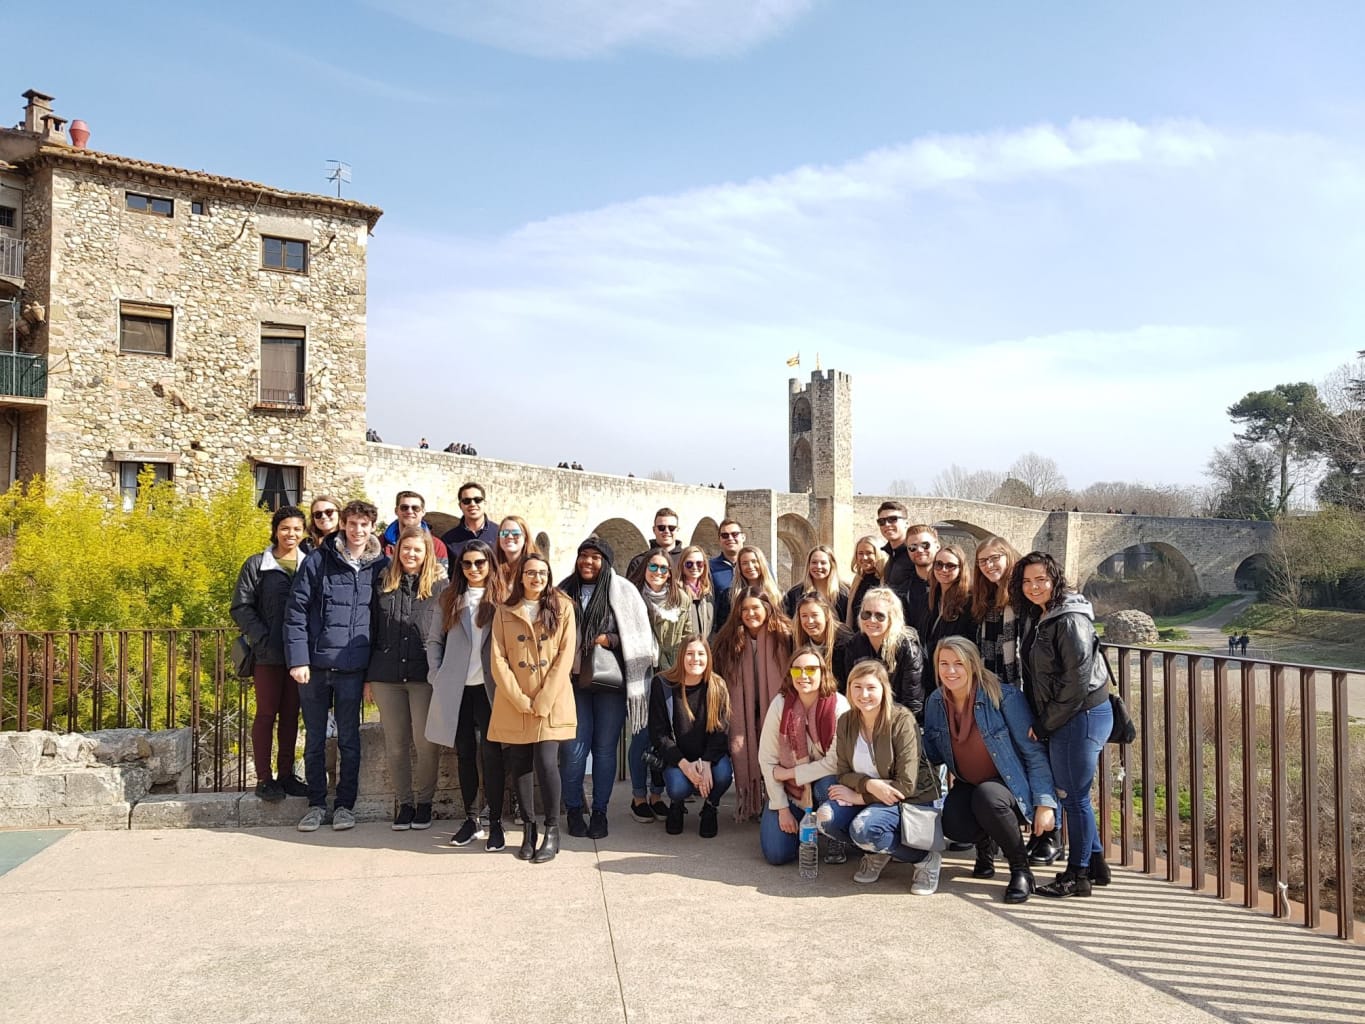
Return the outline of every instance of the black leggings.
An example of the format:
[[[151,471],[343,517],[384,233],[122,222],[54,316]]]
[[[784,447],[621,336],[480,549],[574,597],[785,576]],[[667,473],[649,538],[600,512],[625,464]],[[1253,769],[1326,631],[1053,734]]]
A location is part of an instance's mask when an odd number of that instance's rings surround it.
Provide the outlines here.
[[[1013,867],[1018,860],[1021,866],[1027,862],[1024,856],[1025,845],[1020,832],[1021,818],[1012,791],[997,778],[975,786],[957,777],[943,802],[942,823],[945,837],[954,841],[976,843],[987,837],[994,840]]]
[[[466,685],[462,698],[455,737],[460,788],[468,818],[479,814],[479,786],[480,744],[482,740],[482,759],[484,794],[491,820],[501,820],[505,791],[504,753],[502,745],[487,739],[491,710],[485,689],[480,685]]]
[[[544,825],[557,826],[561,795],[561,783],[558,763],[560,741],[553,740],[526,744],[503,744],[507,767],[513,776],[524,820],[531,820],[534,816],[533,773],[540,786],[544,808]]]

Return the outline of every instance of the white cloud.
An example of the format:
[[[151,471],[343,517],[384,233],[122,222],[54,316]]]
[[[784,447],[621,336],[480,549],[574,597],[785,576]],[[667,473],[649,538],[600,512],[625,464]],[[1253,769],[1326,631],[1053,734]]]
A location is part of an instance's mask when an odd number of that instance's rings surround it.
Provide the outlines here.
[[[740,54],[781,32],[813,8],[818,0],[552,0],[448,0],[440,5],[423,0],[369,0],[373,7],[439,32],[476,43],[535,56],[557,58],[591,58],[630,47],[694,57]]]
[[[926,482],[943,466],[1002,467],[1028,448],[1056,457],[1074,484],[1114,478],[1194,482],[1211,448],[1231,435],[1223,410],[1248,390],[1321,375],[1358,349],[1365,315],[1356,280],[1365,219],[1365,153],[1320,137],[1223,132],[1195,122],[1091,120],[976,136],[938,136],[876,151],[849,163],[638,200],[535,222],[496,239],[440,239],[402,230],[401,211],[390,211],[371,255],[371,419],[387,437],[406,416],[414,386],[442,393],[430,379],[416,384],[389,355],[393,339],[420,357],[477,366],[483,379],[411,430],[475,443],[485,453],[552,464],[564,458],[614,472],[672,469],[680,480],[723,480],[732,486],[785,486],[785,378],[808,375],[815,357],[854,376],[856,487],[874,493],[895,476]],[[506,401],[527,369],[545,381],[545,403],[508,416]],[[1043,397],[1021,403],[1013,393],[1022,384]],[[783,360],[798,350],[804,366],[788,372]]]

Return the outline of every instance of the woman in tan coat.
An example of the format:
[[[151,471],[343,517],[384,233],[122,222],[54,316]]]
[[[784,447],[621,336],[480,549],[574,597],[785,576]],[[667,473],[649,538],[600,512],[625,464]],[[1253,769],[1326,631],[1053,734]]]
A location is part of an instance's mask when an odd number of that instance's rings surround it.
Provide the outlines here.
[[[576,642],[573,608],[568,598],[550,583],[550,567],[543,555],[527,553],[507,600],[496,608],[491,625],[491,671],[496,687],[488,738],[504,745],[507,768],[514,778],[525,821],[522,843],[515,856],[541,864],[553,859],[558,852],[560,837],[558,821],[561,793],[558,763],[560,741],[572,740],[576,732],[576,713],[570,678]],[[544,841],[537,850],[537,829],[533,820],[533,771],[540,784],[544,809]]]

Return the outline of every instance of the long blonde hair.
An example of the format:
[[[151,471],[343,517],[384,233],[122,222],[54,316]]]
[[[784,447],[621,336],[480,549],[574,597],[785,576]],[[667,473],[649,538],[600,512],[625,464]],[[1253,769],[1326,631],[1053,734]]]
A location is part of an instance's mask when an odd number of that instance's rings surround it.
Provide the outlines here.
[[[841,588],[837,560],[833,551],[829,546],[821,544],[811,549],[807,554],[805,564],[806,570],[801,585],[803,594],[814,592],[823,596],[830,605],[836,604]],[[830,564],[830,573],[824,581],[817,581],[811,576],[809,567],[811,559],[817,553],[826,554]]]
[[[437,563],[434,553],[434,546],[429,532],[419,525],[404,528],[400,532],[394,546],[394,555],[384,569],[380,588],[382,593],[389,593],[397,589],[405,573],[398,557],[403,541],[411,539],[419,539],[423,542],[424,555],[422,565],[417,576],[417,599],[425,599],[430,597],[437,578]]]
[[[959,636],[948,636],[939,642],[934,651],[934,669],[937,674],[937,665],[936,660],[939,652],[946,648],[954,650],[967,668],[974,685],[982,692],[993,708],[999,709],[1002,699],[1002,690],[998,675],[985,667],[983,659],[977,646],[969,639]]]
[[[707,654],[707,666],[698,683],[707,686],[706,732],[728,731],[731,708],[728,686],[723,678],[713,670],[714,658],[710,646],[700,634],[690,633],[685,636],[679,645],[677,659],[672,667],[658,676],[679,689],[675,704],[689,726],[694,719],[686,698],[684,656],[688,647],[694,643],[702,645]]]
[[[783,597],[771,572],[765,557],[760,549],[751,545],[745,545],[737,552],[731,588],[731,606],[738,604],[737,597],[740,591],[749,587],[755,587],[765,592],[773,604],[781,608]],[[751,553],[756,557],[759,570],[759,583],[753,584],[742,575],[740,564],[746,553]]]
[[[866,609],[868,600],[880,600],[887,606],[888,628],[880,649],[875,652],[890,674],[896,671],[898,647],[916,631],[905,623],[903,606],[899,597],[891,588],[880,586],[866,592],[860,612]]]
[[[845,689],[850,693],[857,679],[869,674],[876,675],[882,687],[882,701],[872,728],[874,736],[881,734],[888,725],[894,703],[888,670],[881,661],[865,660],[859,662],[850,670]],[[849,713],[853,713],[852,708]]]

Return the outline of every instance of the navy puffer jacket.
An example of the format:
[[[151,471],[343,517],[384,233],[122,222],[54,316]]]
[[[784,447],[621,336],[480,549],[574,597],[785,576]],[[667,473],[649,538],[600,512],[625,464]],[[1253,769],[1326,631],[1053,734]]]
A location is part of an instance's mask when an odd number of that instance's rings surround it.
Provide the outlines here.
[[[358,568],[352,565],[338,548],[345,536],[338,532],[326,538],[320,548],[309,555],[297,571],[285,613],[284,632],[286,663],[291,668],[307,665],[319,669],[359,673],[365,671],[369,663],[371,642],[371,602],[381,571],[387,563],[377,537],[371,537]]]

